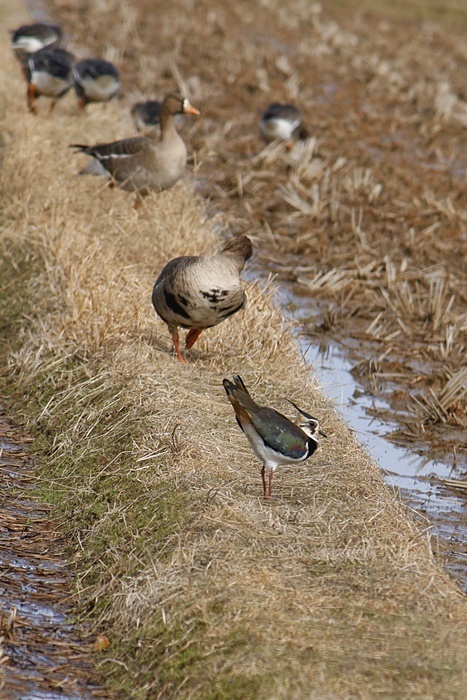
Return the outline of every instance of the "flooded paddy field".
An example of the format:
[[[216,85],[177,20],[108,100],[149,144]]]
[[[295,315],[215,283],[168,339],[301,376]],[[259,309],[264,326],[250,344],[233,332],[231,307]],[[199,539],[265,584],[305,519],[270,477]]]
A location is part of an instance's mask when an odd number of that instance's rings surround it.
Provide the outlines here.
[[[417,414],[410,411],[409,394],[406,383],[407,372],[384,374],[371,359],[362,360],[362,355],[371,358],[377,356],[370,342],[362,343],[343,336],[339,337],[322,331],[306,334],[306,328],[313,324],[311,316],[323,318],[326,312],[322,309],[317,313],[316,304],[295,296],[296,286],[284,285],[283,304],[292,316],[302,322],[300,344],[304,356],[318,376],[324,392],[333,400],[337,409],[383,470],[388,484],[399,491],[403,500],[420,516],[422,524],[434,535],[433,548],[441,556],[447,568],[456,578],[463,589],[467,591],[467,480],[467,459],[466,440],[455,431],[453,444],[445,444],[450,431],[439,428],[439,438],[422,427],[416,436]]]

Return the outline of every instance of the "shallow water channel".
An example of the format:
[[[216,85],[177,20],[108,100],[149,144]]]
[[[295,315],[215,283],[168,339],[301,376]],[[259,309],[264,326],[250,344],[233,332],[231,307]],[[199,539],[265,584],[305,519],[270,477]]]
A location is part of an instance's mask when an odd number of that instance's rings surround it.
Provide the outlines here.
[[[28,491],[34,483],[34,471],[27,452],[27,439],[0,417],[0,477],[2,488],[0,494],[0,697],[6,700],[88,700],[109,696],[97,683],[92,663],[93,639],[86,639],[86,631],[70,622],[72,588],[62,551],[63,547],[51,521],[48,507],[28,499]]]
[[[364,386],[359,384],[352,374],[352,369],[355,363],[351,361],[347,348],[331,337],[323,336],[321,340],[301,334],[300,345],[303,355],[315,374],[324,392],[332,401],[346,423],[382,469],[387,483],[399,492],[403,501],[414,510],[421,522],[433,536],[433,548],[440,554],[447,569],[458,581],[462,589],[467,593],[467,492],[461,492],[447,486],[442,482],[455,476],[452,460],[447,454],[444,458],[432,459],[429,450],[419,452],[395,444],[387,438],[388,434],[400,427],[396,421],[391,422],[375,417],[369,413],[379,408],[378,415],[387,415],[392,412],[383,395],[375,396],[366,391]],[[288,313],[299,321],[314,312],[315,301],[311,297],[295,296],[292,285],[282,285],[281,290],[282,301]]]

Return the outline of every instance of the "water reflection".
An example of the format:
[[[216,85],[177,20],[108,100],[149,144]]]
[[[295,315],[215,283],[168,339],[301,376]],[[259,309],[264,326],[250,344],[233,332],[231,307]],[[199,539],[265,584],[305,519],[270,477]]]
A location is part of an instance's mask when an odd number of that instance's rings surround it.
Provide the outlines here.
[[[384,471],[387,483],[398,489],[404,501],[430,520],[434,533],[444,540],[448,554],[447,567],[456,577],[467,592],[467,530],[466,523],[467,499],[447,489],[439,480],[451,477],[452,465],[440,460],[435,461],[392,443],[383,437],[389,432],[397,428],[396,423],[384,422],[368,415],[367,410],[374,406],[389,408],[382,398],[376,399],[358,388],[351,373],[352,365],[341,347],[331,340],[322,346],[301,338],[301,349],[308,363],[312,366],[325,394],[330,398],[350,428]]]
[[[28,499],[27,492],[33,486],[32,473],[28,460],[26,438],[18,434],[18,442],[10,440],[8,436],[15,433],[0,415],[0,476],[4,488],[0,496],[0,569],[1,575],[0,598],[1,647],[2,665],[0,697],[11,700],[90,700],[97,695],[104,698],[104,693],[94,682],[94,673],[91,666],[91,648],[83,642],[80,630],[69,622],[71,589],[68,575],[61,553],[61,543],[51,526],[48,508]]]

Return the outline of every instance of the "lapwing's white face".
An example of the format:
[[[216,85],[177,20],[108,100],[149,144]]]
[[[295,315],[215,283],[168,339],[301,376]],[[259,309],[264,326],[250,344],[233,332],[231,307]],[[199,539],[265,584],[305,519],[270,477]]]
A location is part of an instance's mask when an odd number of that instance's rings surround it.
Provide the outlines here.
[[[308,419],[299,423],[299,426],[308,437],[318,442],[319,438],[318,436],[319,430],[319,421],[315,419]]]

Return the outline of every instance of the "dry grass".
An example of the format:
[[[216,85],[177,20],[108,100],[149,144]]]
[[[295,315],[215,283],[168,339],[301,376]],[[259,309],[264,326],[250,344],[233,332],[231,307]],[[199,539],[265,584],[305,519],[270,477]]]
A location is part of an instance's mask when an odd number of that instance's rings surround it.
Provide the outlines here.
[[[65,98],[50,119],[39,102],[40,117],[26,115],[19,72],[6,47],[2,47],[2,129],[7,145],[3,160],[3,262],[6,273],[26,264],[23,314],[9,356],[9,374],[22,398],[21,412],[38,435],[44,452],[42,494],[53,501],[69,533],[81,609],[112,640],[111,655],[102,655],[100,669],[126,698],[289,698],[462,697],[466,688],[465,600],[441,571],[431,552],[429,529],[416,524],[315,384],[268,289],[254,281],[246,284],[250,304],[227,322],[203,334],[184,366],[174,361],[165,324],[155,319],[150,300],[153,281],[166,261],[176,255],[213,251],[220,244],[218,233],[239,224],[225,212],[209,217],[190,177],[168,192],[146,198],[142,210],[134,212],[130,194],[108,188],[97,178],[76,176],[82,162],[67,149],[68,143],[116,138],[132,131],[127,106],[116,103],[106,110],[98,106],[78,118],[72,98]],[[285,396],[314,412],[329,437],[308,465],[279,470],[272,505],[262,503],[259,467],[236,424],[220,380],[233,371],[241,374],[258,399],[288,413]],[[366,169],[355,169],[331,157],[330,170],[317,191],[308,180],[306,199],[296,183],[279,194],[307,201],[319,219],[332,191],[332,173],[345,172],[346,191],[354,196],[379,197],[378,180]],[[283,154],[296,178],[314,178],[319,171],[311,144],[298,154]],[[227,198],[255,189],[256,176],[244,174],[241,162],[230,182],[217,183]],[[322,46],[352,46],[352,37],[327,25],[321,28]],[[186,73],[194,103],[209,87]],[[413,304],[414,314],[434,310],[421,290]],[[438,283],[438,304],[449,311],[450,290]],[[122,18],[129,6],[120,2],[99,4],[107,11],[111,5]],[[174,29],[169,11],[159,30],[164,38]],[[184,131],[187,141],[197,128],[212,133],[208,109],[205,124]],[[400,289],[390,298],[395,310],[408,302]],[[285,239],[273,228],[278,254],[288,252]],[[118,22],[106,35],[119,49]],[[319,289],[322,278],[317,269],[305,275]],[[208,23],[223,28],[223,8]],[[373,270],[368,259],[358,259],[358,270]],[[130,20],[124,41],[132,41],[135,24]],[[373,274],[384,275],[392,266],[382,262]],[[226,59],[234,70],[237,54],[229,51]],[[320,286],[343,283],[330,275]],[[252,233],[259,249],[263,239],[259,229]],[[226,173],[235,157],[226,156]]]

